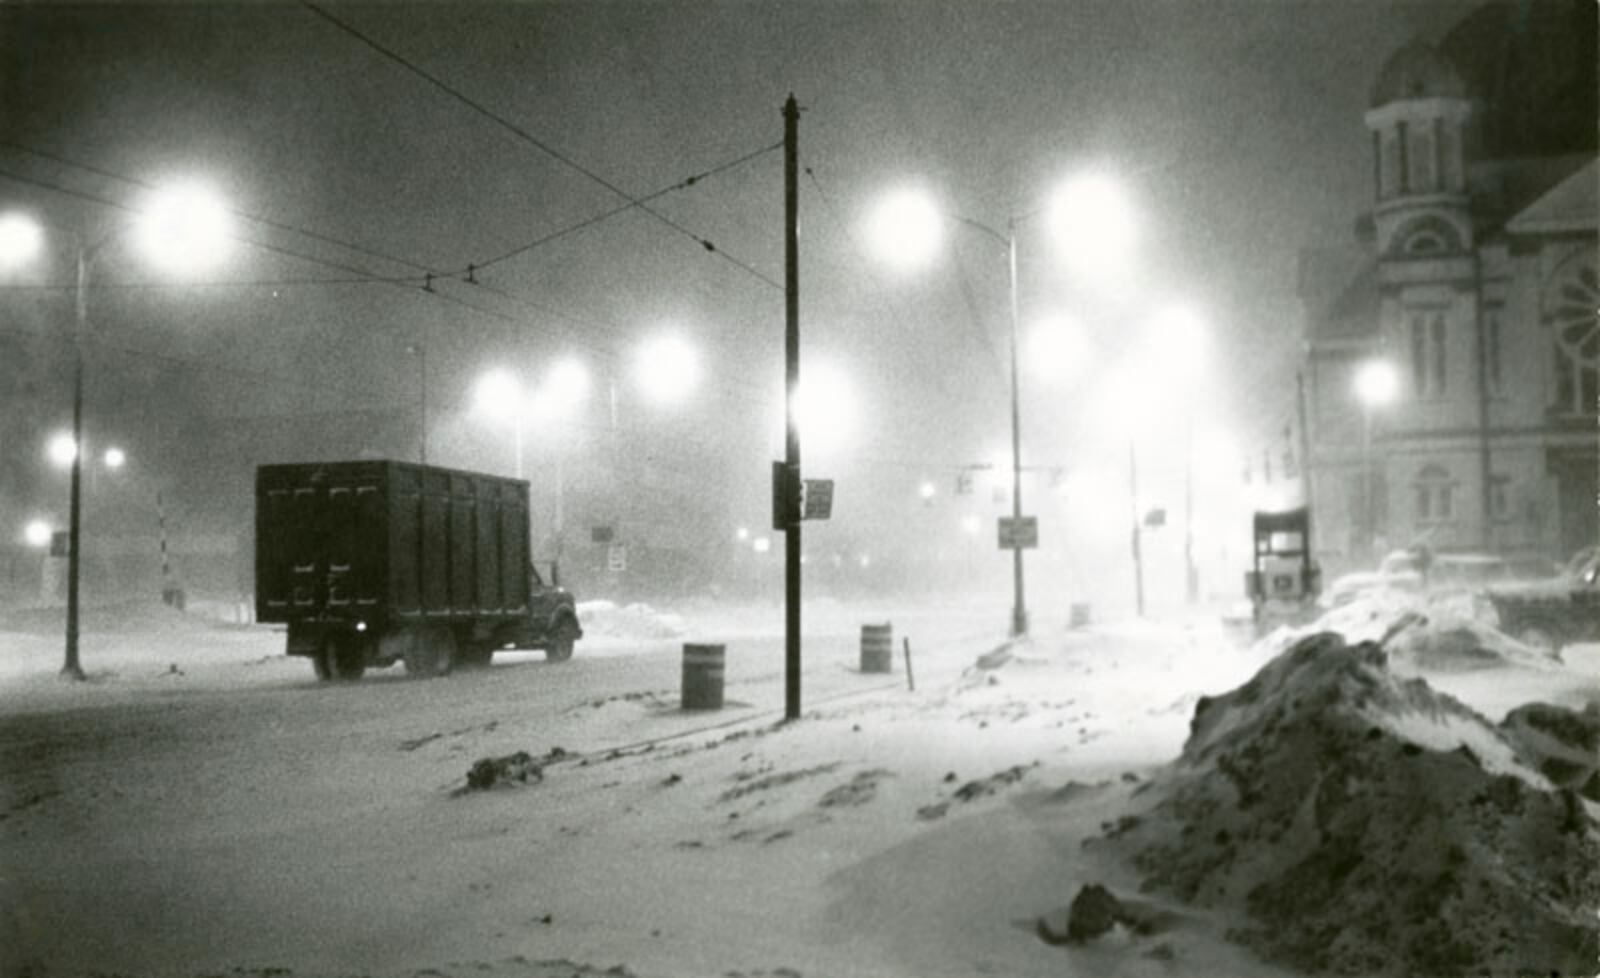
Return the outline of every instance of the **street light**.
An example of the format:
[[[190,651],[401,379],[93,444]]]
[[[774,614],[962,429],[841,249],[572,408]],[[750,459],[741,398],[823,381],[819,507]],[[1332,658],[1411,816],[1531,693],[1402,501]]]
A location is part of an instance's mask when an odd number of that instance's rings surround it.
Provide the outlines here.
[[[1004,232],[969,217],[941,210],[926,193],[910,187],[885,196],[868,227],[869,243],[881,257],[901,265],[919,263],[931,258],[938,248],[942,226],[949,221],[976,231],[1000,245],[1006,252],[1008,273],[1010,346],[1009,354],[1012,491],[1012,527],[1019,532],[1022,523],[1019,352],[1020,343],[1017,230],[1020,223],[1036,214],[1034,210],[1008,216]],[[1116,183],[1103,175],[1095,174],[1075,178],[1060,189],[1048,205],[1050,230],[1075,264],[1103,270],[1113,261],[1122,259],[1132,239],[1131,213]],[[1012,637],[1028,634],[1022,540],[1012,538],[1014,599],[1011,624]]]
[[[24,526],[23,539],[27,546],[37,549],[48,547],[52,539],[54,531],[50,523],[42,519],[35,519],[30,521]]]
[[[1392,404],[1399,391],[1399,375],[1393,364],[1383,358],[1365,361],[1357,368],[1354,378],[1354,392],[1362,410],[1362,517],[1364,542],[1370,557],[1374,549],[1377,528],[1374,512],[1373,470],[1371,447],[1371,434],[1374,411]]]
[[[212,266],[224,256],[230,232],[230,218],[219,196],[202,183],[192,182],[157,189],[141,204],[132,223],[116,226],[90,244],[76,231],[61,229],[74,243],[76,254],[73,408],[71,471],[69,507],[68,596],[63,677],[85,679],[79,659],[79,600],[81,561],[82,452],[76,448],[83,444],[84,335],[87,331],[90,273],[102,253],[123,231],[132,231],[140,251],[153,263],[169,273],[181,274]],[[21,215],[8,215],[0,221],[0,258],[27,260],[37,248],[36,240],[44,236],[38,224]]]

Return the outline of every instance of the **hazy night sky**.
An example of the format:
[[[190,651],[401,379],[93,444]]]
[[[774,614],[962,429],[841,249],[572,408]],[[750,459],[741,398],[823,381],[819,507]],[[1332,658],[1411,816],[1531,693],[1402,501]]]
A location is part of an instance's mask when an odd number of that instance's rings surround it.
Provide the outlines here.
[[[468,414],[473,377],[500,362],[534,378],[551,357],[571,352],[619,383],[619,425],[666,472],[706,481],[739,520],[764,518],[766,462],[778,449],[783,313],[782,155],[774,150],[649,203],[679,229],[634,208],[499,262],[461,283],[462,271],[627,203],[595,177],[641,197],[780,142],[782,103],[792,91],[806,110],[800,125],[803,341],[808,359],[837,361],[856,387],[857,424],[837,455],[808,453],[808,473],[841,478],[839,534],[900,505],[922,477],[942,480],[1006,446],[1005,257],[983,236],[953,230],[940,263],[916,275],[879,268],[859,246],[860,223],[881,192],[914,177],[956,212],[994,227],[1038,208],[1061,179],[1088,164],[1120,174],[1140,213],[1139,266],[1116,295],[1091,297],[1063,277],[1039,221],[1024,220],[1020,236],[1023,322],[1057,310],[1077,314],[1090,341],[1088,375],[1052,384],[1025,373],[1024,450],[1028,464],[1070,465],[1086,453],[1079,421],[1104,412],[1095,385],[1129,359],[1151,309],[1181,299],[1209,322],[1216,346],[1202,415],[1233,427],[1247,448],[1288,421],[1299,338],[1294,264],[1300,247],[1345,241],[1371,190],[1362,110],[1383,60],[1415,35],[1432,40],[1475,4],[1341,2],[833,3],[338,4],[324,11],[521,130],[513,134],[304,5],[6,6],[0,10],[0,202],[96,239],[126,215],[87,198],[133,202],[141,181],[204,173],[241,213],[242,246],[198,288],[96,289],[92,417],[169,414],[156,436],[202,446],[217,419],[246,420],[280,435],[258,448],[233,444],[203,452],[231,470],[212,478],[231,488],[258,462],[287,460],[299,446],[320,457],[414,453],[417,364],[405,347],[427,346],[434,462],[507,470],[505,439]],[[71,291],[13,288],[0,295],[0,338],[14,354],[0,372],[13,423],[1,448],[8,471],[37,466],[40,429],[67,421],[66,348],[49,344],[71,320]],[[701,347],[708,376],[692,406],[670,416],[638,404],[626,386],[626,357],[638,337],[670,321]],[[5,285],[71,284],[70,244],[54,243],[39,267],[5,274]],[[574,478],[596,469],[609,416],[597,397],[580,427]],[[113,287],[156,280],[129,249],[109,248],[96,277]],[[43,484],[16,474],[5,485],[9,519]],[[419,288],[426,271],[441,276],[432,295]]]

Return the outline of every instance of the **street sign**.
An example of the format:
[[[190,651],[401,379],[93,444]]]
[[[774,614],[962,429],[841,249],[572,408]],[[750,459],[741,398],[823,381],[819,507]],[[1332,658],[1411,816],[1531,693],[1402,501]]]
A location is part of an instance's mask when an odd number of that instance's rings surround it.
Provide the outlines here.
[[[1148,528],[1160,528],[1166,526],[1166,512],[1164,508],[1153,508],[1147,512],[1144,518],[1144,525]]]
[[[803,493],[802,520],[825,520],[830,518],[834,485],[833,480],[809,480],[803,480]]]
[[[613,542],[614,538],[614,527],[607,525],[592,526],[591,533],[591,541],[595,544],[609,544]]]
[[[607,567],[610,572],[619,573],[626,570],[626,545],[621,543],[612,543],[608,549]]]
[[[1026,516],[1021,518],[1001,517],[998,522],[999,548],[1004,549],[1032,549],[1038,547],[1038,532],[1037,517]]]
[[[68,531],[55,531],[52,535],[50,545],[50,557],[65,557],[70,556],[70,537]]]

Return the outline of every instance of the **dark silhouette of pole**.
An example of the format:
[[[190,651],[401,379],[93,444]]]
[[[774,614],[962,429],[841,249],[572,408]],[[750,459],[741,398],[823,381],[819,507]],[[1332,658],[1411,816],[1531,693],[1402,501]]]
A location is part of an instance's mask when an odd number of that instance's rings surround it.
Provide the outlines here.
[[[799,108],[792,93],[784,104],[785,188],[785,278],[786,312],[785,352],[786,392],[786,433],[785,476],[781,484],[786,539],[785,584],[786,720],[798,720],[801,712],[801,515],[795,505],[800,482],[801,462],[800,437],[794,409],[800,378],[798,236],[798,189],[797,138]]]
[[[84,372],[83,337],[87,316],[87,281],[89,257],[80,246],[77,254],[75,331],[73,340],[74,350],[74,377],[72,439],[73,453],[70,472],[68,582],[64,664],[61,673],[62,677],[78,680],[86,679],[79,659],[79,607],[81,560],[81,496],[83,444],[82,429]]]
[[[1016,219],[1012,217],[1007,226],[1007,239],[1009,271],[1011,346],[1010,355],[1010,394],[1012,457],[1012,492],[1013,528],[1020,528],[1022,520],[1021,477],[1021,454],[1019,372],[1019,306],[1016,231]],[[1025,636],[1028,631],[1028,619],[1025,600],[1023,547],[1015,537],[1012,542],[1014,582],[1014,601],[1011,631],[1012,637]]]

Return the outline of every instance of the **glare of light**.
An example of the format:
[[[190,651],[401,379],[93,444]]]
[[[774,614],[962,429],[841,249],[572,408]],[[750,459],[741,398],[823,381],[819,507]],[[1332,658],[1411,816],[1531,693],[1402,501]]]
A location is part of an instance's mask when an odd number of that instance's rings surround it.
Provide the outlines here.
[[[1080,325],[1065,316],[1053,315],[1037,321],[1028,333],[1025,343],[1026,359],[1030,368],[1045,379],[1067,379],[1082,372],[1088,360],[1088,345]]]
[[[805,368],[795,400],[794,411],[803,442],[813,450],[825,453],[839,448],[847,442],[856,418],[856,408],[852,388],[844,374],[830,364],[823,363]]]
[[[865,569],[869,568],[872,561],[870,555],[864,553],[858,556],[858,563],[860,568]]]
[[[936,494],[937,490],[933,482],[924,480],[919,487],[919,494],[922,499],[926,501],[931,501]]]
[[[1238,481],[1240,468],[1238,460],[1243,456],[1237,439],[1230,433],[1219,428],[1205,428],[1194,433],[1193,454],[1196,475],[1202,482],[1225,485]]]
[[[907,269],[927,265],[942,247],[943,218],[931,195],[919,188],[903,188],[886,194],[869,215],[865,230],[867,246],[876,258],[896,266]]]
[[[981,532],[982,526],[982,521],[976,516],[969,515],[964,517],[961,522],[962,530],[967,534],[975,536]]]
[[[16,266],[31,260],[39,251],[42,240],[42,231],[36,222],[21,214],[0,215],[0,267]]]
[[[634,379],[647,399],[657,404],[668,405],[682,402],[694,389],[700,378],[700,363],[694,347],[680,335],[666,334],[649,340],[636,351],[633,372]]]
[[[526,402],[520,386],[510,372],[499,367],[483,375],[476,384],[474,398],[475,408],[488,417],[501,421],[512,419],[526,409]]]
[[[582,401],[589,391],[590,381],[588,371],[580,361],[567,357],[555,363],[551,368],[539,397],[552,411],[563,412],[569,410]]]
[[[72,464],[77,454],[77,445],[70,433],[59,433],[51,438],[47,446],[48,456],[52,462],[59,467],[66,467]]]
[[[1200,317],[1190,308],[1179,305],[1165,307],[1154,317],[1151,327],[1152,358],[1171,379],[1186,382],[1192,381],[1203,370],[1209,345],[1206,327]]]
[[[196,180],[172,185],[155,192],[142,209],[134,229],[140,249],[152,262],[174,273],[197,271],[214,265],[224,256],[231,229],[231,220],[220,196],[210,187]]]
[[[1354,390],[1359,401],[1367,408],[1383,407],[1393,402],[1398,393],[1399,383],[1398,372],[1392,364],[1385,360],[1371,360],[1362,364],[1357,370],[1354,380]]]
[[[29,547],[42,548],[50,544],[54,532],[51,524],[41,519],[36,519],[28,522],[24,527],[23,536],[24,541]]]
[[[1080,175],[1063,185],[1050,202],[1047,218],[1051,234],[1070,266],[1090,276],[1108,275],[1125,269],[1136,235],[1136,224],[1133,211],[1119,182],[1107,174],[1093,172]]]
[[[755,538],[752,542],[752,548],[754,552],[762,554],[768,553],[771,549],[771,542],[769,538],[764,536]]]
[[[736,529],[736,539],[741,542],[749,541],[750,533],[749,528],[741,526]]]
[[[110,469],[115,470],[122,468],[126,461],[126,455],[124,451],[116,447],[111,447],[106,450],[103,457],[104,464]]]

